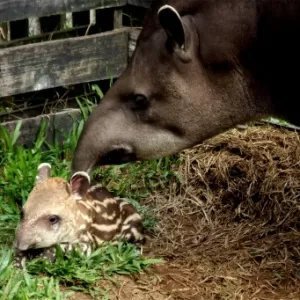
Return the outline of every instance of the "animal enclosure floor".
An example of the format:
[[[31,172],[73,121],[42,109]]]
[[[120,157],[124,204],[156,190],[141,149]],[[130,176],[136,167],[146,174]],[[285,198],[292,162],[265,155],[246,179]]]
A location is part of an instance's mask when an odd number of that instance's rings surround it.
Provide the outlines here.
[[[185,183],[171,182],[167,190],[158,190],[149,197],[144,205],[155,206],[159,225],[155,234],[149,236],[144,249],[144,255],[154,257],[162,257],[166,263],[156,265],[141,274],[128,277],[118,277],[120,284],[112,287],[111,299],[154,300],[181,300],[185,299],[198,300],[229,300],[300,299],[300,171],[300,146],[299,135],[295,132],[269,126],[254,126],[241,131],[234,129],[207,141],[203,144],[182,154],[182,162],[178,172]],[[92,299],[81,294],[75,294],[71,299]]]

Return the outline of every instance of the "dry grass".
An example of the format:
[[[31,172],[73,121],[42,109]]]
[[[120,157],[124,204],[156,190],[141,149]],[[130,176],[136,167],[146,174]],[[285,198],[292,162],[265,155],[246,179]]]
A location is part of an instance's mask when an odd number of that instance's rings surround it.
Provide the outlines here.
[[[299,239],[300,211],[300,145],[298,133],[268,126],[263,127],[251,127],[243,131],[235,129],[216,137],[197,147],[182,154],[183,163],[178,171],[184,179],[183,186],[174,181],[170,183],[168,189],[156,191],[147,201],[151,206],[155,206],[157,215],[160,222],[157,233],[149,239],[144,251],[147,255],[164,257],[166,264],[157,265],[150,271],[140,276],[125,280],[113,294],[112,299],[156,300],[205,300],[261,300],[268,299],[277,300],[300,299],[300,244]]]
[[[299,276],[300,278],[300,243],[299,239],[300,211],[300,149],[299,134],[293,132],[268,126],[269,127],[251,127],[244,131],[235,129],[209,140],[204,144],[182,154],[183,163],[179,171],[183,177],[185,184],[171,183],[168,190],[157,192],[148,199],[151,204],[155,203],[160,223],[159,234],[152,240],[150,248],[153,254],[164,257],[181,272],[186,273],[183,277],[185,279],[191,278],[199,293],[192,298],[191,293],[186,292],[174,299],[300,299]]]

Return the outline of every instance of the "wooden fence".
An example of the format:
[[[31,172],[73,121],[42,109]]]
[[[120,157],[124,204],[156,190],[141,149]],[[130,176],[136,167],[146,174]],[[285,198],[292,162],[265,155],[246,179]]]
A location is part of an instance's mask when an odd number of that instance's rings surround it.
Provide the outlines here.
[[[5,49],[0,50],[0,79],[1,83],[0,97],[40,90],[58,86],[74,84],[107,78],[107,68],[110,68],[110,76],[118,76],[127,64],[128,52],[128,28],[122,28],[122,8],[127,4],[127,0],[68,0],[64,1],[58,0],[0,0],[0,21],[2,25],[2,42],[0,47],[5,45]],[[10,26],[12,21],[28,19],[28,38],[42,36],[40,18],[51,15],[61,14],[61,26],[73,27],[72,20],[72,13],[86,10],[90,11],[90,21],[87,27],[96,26],[96,10],[104,10],[109,8],[114,10],[113,17],[113,30],[101,33],[72,38],[36,43],[30,43],[25,45],[10,47],[11,41],[10,37],[11,33]],[[129,4],[147,7],[150,1],[128,0]]]
[[[114,78],[118,77],[125,68],[134,48],[135,41],[139,32],[136,28],[124,26],[124,11],[136,7],[147,9],[151,5],[151,0],[16,0],[0,0],[0,100],[14,95],[40,91],[61,86],[66,86]],[[43,116],[38,116],[34,118],[24,119],[22,135],[20,142],[27,144],[31,143]],[[52,16],[58,16],[59,25],[48,31],[43,28],[43,21]],[[74,24],[74,14],[86,12],[88,16],[86,24]],[[52,122],[54,117],[62,118],[66,115],[78,115],[78,110],[72,110],[47,116]],[[10,130],[15,129],[16,121],[1,123]],[[70,125],[70,121],[60,127],[67,130]],[[23,37],[15,33],[21,30]]]

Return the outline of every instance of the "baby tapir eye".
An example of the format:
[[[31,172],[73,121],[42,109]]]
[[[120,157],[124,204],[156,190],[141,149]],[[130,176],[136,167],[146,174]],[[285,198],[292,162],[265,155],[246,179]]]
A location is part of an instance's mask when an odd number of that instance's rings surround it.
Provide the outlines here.
[[[52,225],[56,224],[60,221],[60,217],[56,215],[50,215],[48,219],[50,224]]]

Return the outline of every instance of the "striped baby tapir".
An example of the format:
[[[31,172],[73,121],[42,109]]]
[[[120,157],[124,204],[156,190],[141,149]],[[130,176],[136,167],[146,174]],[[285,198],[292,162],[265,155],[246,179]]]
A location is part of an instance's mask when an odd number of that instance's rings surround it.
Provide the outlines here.
[[[39,165],[35,183],[22,210],[19,224],[16,230],[16,237],[14,243],[15,250],[14,263],[15,267],[24,267],[26,260],[39,256],[44,257],[51,261],[55,260],[55,247],[59,244],[64,251],[70,250],[78,245],[82,252],[88,255],[99,245],[109,241],[113,242],[124,241],[140,244],[144,242],[142,219],[133,205],[122,198],[116,197],[105,188],[100,185],[90,186],[90,179],[88,174],[84,172],[77,172],[71,177],[70,182],[60,177],[51,177],[51,164],[44,163]]]

